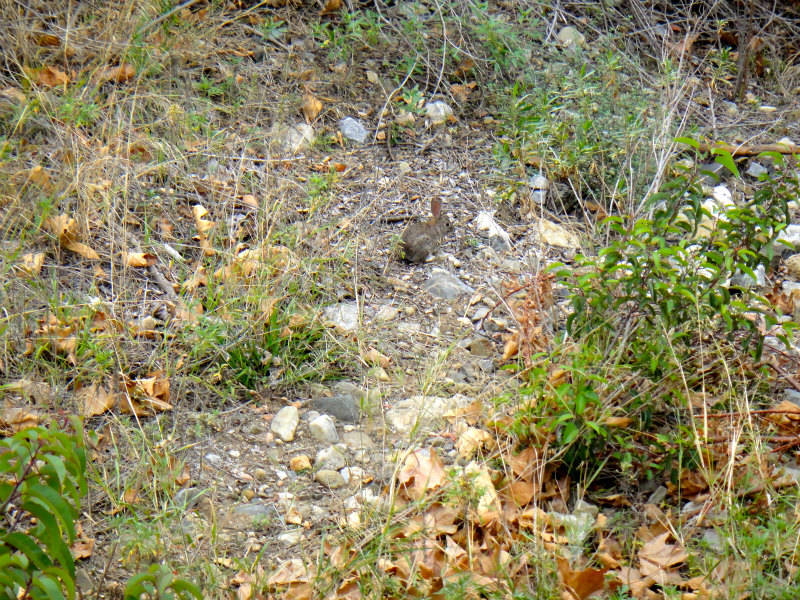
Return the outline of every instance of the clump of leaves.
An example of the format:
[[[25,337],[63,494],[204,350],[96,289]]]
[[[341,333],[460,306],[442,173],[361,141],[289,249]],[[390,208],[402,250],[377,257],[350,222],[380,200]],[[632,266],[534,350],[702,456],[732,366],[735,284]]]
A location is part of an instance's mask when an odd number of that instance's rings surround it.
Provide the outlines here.
[[[75,522],[81,497],[86,493],[87,487],[84,475],[86,460],[81,433],[67,433],[61,430],[38,427],[26,429],[0,441],[0,597],[14,599],[23,597],[38,598],[74,597],[75,566],[69,547],[76,539]]]
[[[797,176],[780,155],[772,155],[776,173],[762,182],[752,197],[741,202],[714,203],[703,191],[696,169],[688,169],[664,185],[649,201],[649,215],[639,218],[616,216],[605,220],[611,242],[594,256],[578,256],[575,270],[557,266],[557,274],[568,290],[573,313],[568,317],[565,338],[553,356],[538,355],[529,360],[530,383],[521,393],[532,400],[518,422],[522,434],[554,441],[566,466],[599,474],[609,460],[634,481],[643,474],[667,473],[675,481],[682,467],[691,467],[698,458],[689,409],[695,396],[714,396],[717,404],[732,400],[739,389],[758,387],[760,359],[766,330],[787,342],[793,323],[778,324],[766,300],[754,291],[747,280],[755,281],[758,268],[769,268],[774,242],[789,219],[787,202],[798,192]],[[737,177],[738,172],[730,156],[722,153],[717,159]],[[731,372],[741,373],[741,381],[731,381]]]

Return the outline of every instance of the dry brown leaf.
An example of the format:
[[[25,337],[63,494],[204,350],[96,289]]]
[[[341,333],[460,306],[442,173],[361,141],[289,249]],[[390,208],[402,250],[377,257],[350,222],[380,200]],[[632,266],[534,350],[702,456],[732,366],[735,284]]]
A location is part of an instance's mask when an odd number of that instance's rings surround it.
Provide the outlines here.
[[[642,575],[637,568],[630,567],[621,567],[617,573],[620,582],[629,587],[631,595],[637,598],[642,598],[646,590],[656,582],[653,578]]]
[[[47,383],[35,381],[23,378],[9,381],[3,385],[3,390],[16,394],[27,400],[32,400],[37,404],[45,404],[52,398],[52,391],[50,387]]]
[[[16,273],[21,276],[33,277],[39,275],[43,266],[46,254],[42,252],[36,253],[27,253],[22,256],[22,263],[16,266]]]
[[[505,342],[502,358],[503,361],[507,361],[514,357],[518,354],[519,350],[519,343],[517,338],[517,334],[516,332]]]
[[[613,537],[605,537],[601,539],[597,549],[596,556],[605,567],[615,569],[621,566],[620,560],[622,559],[622,548],[618,541]]]
[[[322,102],[317,98],[311,94],[304,94],[303,99],[302,111],[306,120],[310,125],[316,118],[322,110],[323,106]]]
[[[308,583],[311,576],[308,569],[303,560],[294,557],[284,564],[274,573],[267,579],[267,585],[286,585],[294,583]]]
[[[70,80],[67,74],[54,67],[48,66],[40,68],[29,73],[35,83],[48,88],[69,84]]]
[[[25,407],[15,407],[6,403],[0,411],[0,427],[16,432],[28,428],[38,425],[40,417],[38,411]]]
[[[474,513],[469,516],[482,526],[484,526],[499,519],[501,512],[501,505],[498,494],[493,482],[487,466],[483,464],[480,465],[473,461],[464,468],[464,475],[468,478],[474,488],[475,492],[479,494],[476,505],[474,503]]]
[[[627,427],[632,423],[632,419],[628,417],[607,417],[603,422],[607,427],[614,428],[623,428]]]
[[[114,81],[112,82],[123,83],[129,81],[135,77],[136,73],[136,69],[131,64],[125,63],[118,66],[108,67],[98,70],[95,76],[95,81],[102,83],[103,82]]]
[[[27,172],[27,181],[32,183],[43,189],[49,189],[53,186],[50,185],[50,176],[47,170],[46,170],[40,165],[36,165]]]
[[[123,251],[122,253],[123,259],[129,267],[137,268],[153,266],[157,261],[157,257],[151,253],[137,252],[131,252],[131,253]]]
[[[33,36],[35,43],[40,46],[59,46],[61,43],[61,39],[57,36],[52,34],[46,33],[35,33]]]
[[[451,91],[454,97],[462,103],[467,101],[469,96],[473,89],[478,85],[473,81],[466,84],[455,84],[451,85]]]
[[[321,15],[328,15],[333,13],[341,9],[342,5],[342,0],[326,0],[325,6],[321,12]]]
[[[664,532],[647,541],[638,552],[640,570],[643,575],[652,577],[660,581],[662,577],[668,577],[672,568],[686,561],[688,555],[684,548],[678,542],[672,543],[667,542],[671,535],[669,532]]]
[[[594,593],[604,589],[605,581],[605,574],[608,569],[595,569],[591,568],[575,571],[571,568],[568,560],[560,557],[557,558],[558,570],[561,581],[568,595],[562,596],[573,600],[584,600]]]
[[[201,204],[192,206],[192,213],[198,232],[198,238],[200,241],[201,248],[205,256],[213,256],[216,252],[210,242],[208,235],[211,230],[217,223],[203,218],[209,213]]]
[[[794,429],[800,422],[800,407],[788,400],[784,400],[772,409],[767,418],[778,424],[783,428]]]
[[[533,482],[520,480],[511,483],[507,486],[506,490],[509,494],[517,506],[522,507],[527,506],[532,499],[536,490]]]
[[[471,458],[480,451],[491,446],[494,439],[488,431],[472,427],[461,433],[455,444],[459,458]]]
[[[397,479],[402,489],[411,500],[420,500],[428,490],[437,490],[445,481],[446,476],[443,464],[433,449],[422,448],[415,451],[407,457],[397,475]]]
[[[107,411],[113,409],[117,402],[117,395],[108,391],[106,388],[97,384],[94,384],[80,389],[76,392],[75,397],[79,406],[82,406],[82,413],[84,417],[91,417],[102,414]]]
[[[362,357],[365,362],[369,365],[377,365],[383,368],[387,368],[391,362],[390,358],[386,356],[377,350],[373,349],[370,349],[364,353]]]
[[[243,204],[249,208],[256,210],[259,208],[259,203],[255,196],[251,194],[245,194],[242,198]]]
[[[97,260],[100,258],[95,251],[88,246],[78,241],[79,237],[79,233],[76,221],[64,213],[55,217],[49,218],[45,223],[49,230],[58,237],[61,246],[74,252],[90,260]]]
[[[75,529],[76,538],[70,549],[73,559],[78,560],[88,558],[92,555],[95,540],[86,536],[80,522],[76,522]]]

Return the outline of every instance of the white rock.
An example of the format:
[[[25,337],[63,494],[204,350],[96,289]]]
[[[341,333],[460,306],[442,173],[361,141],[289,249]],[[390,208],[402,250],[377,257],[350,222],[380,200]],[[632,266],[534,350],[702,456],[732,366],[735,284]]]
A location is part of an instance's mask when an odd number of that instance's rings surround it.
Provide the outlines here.
[[[776,253],[780,254],[796,250],[800,245],[800,225],[794,224],[790,224],[783,230],[779,234],[773,246]]]
[[[448,104],[440,100],[429,102],[426,106],[426,115],[432,124],[442,124],[454,115],[454,111]]]
[[[335,447],[331,446],[322,449],[318,452],[315,458],[314,465],[315,470],[331,470],[338,471],[346,466],[346,459],[343,453]]]
[[[366,129],[360,121],[351,117],[345,117],[338,122],[339,129],[344,137],[349,140],[362,144],[366,140],[368,133]]]
[[[309,430],[313,437],[319,441],[330,444],[334,444],[338,442],[339,438],[333,418],[328,415],[320,415],[309,422]]]
[[[357,304],[345,303],[340,303],[326,307],[323,314],[326,325],[333,325],[338,329],[344,331],[354,331],[358,328],[359,320],[359,310]]]
[[[760,175],[768,173],[768,169],[755,161],[751,161],[745,173],[751,177],[758,178]]]
[[[316,139],[313,127],[305,123],[298,123],[284,131],[283,137],[283,144],[286,149],[294,153],[302,149],[309,147]]]
[[[474,223],[477,230],[482,232],[486,232],[491,246],[498,251],[506,251],[511,249],[512,245],[510,236],[496,221],[490,213],[481,210],[476,217]]]
[[[574,46],[583,47],[585,40],[585,36],[573,27],[567,26],[560,30],[557,35],[559,41],[563,46],[568,47]]]
[[[375,317],[377,321],[391,321],[398,317],[400,311],[398,307],[391,305],[382,305],[377,312]]]
[[[574,250],[580,250],[581,246],[579,237],[562,226],[545,219],[538,219],[538,228],[541,241],[549,245]]]
[[[303,539],[302,530],[298,529],[288,531],[277,535],[277,540],[281,543],[290,546],[298,544]]]
[[[272,420],[270,427],[271,432],[284,442],[289,442],[293,440],[299,421],[299,413],[297,408],[293,406],[286,406],[279,411]]]

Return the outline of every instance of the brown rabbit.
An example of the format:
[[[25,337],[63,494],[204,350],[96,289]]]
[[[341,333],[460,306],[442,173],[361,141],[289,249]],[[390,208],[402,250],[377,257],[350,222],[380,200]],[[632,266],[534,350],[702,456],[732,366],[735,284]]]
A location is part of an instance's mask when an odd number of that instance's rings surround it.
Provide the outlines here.
[[[454,231],[454,226],[447,216],[441,213],[441,199],[431,199],[431,210],[433,217],[430,221],[412,223],[407,226],[402,235],[402,246],[403,258],[412,263],[421,263],[430,255],[435,253],[443,238]]]

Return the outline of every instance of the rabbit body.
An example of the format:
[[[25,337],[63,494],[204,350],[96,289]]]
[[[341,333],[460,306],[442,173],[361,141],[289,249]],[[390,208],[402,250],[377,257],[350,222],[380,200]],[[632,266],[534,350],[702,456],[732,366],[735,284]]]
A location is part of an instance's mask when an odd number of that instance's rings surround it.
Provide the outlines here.
[[[439,199],[431,199],[432,220],[420,223],[413,223],[407,226],[401,237],[403,255],[406,260],[412,263],[421,263],[429,256],[435,253],[443,239],[454,231],[454,226],[447,216],[441,213],[441,205]]]

